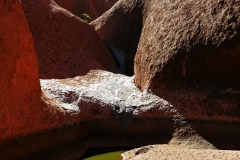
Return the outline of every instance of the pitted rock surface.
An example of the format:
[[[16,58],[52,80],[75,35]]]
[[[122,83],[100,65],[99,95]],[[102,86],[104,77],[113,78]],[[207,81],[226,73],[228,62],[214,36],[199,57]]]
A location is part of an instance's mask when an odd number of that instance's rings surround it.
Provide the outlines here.
[[[69,112],[73,112],[80,115],[88,110],[87,108],[81,108],[83,103],[91,103],[99,105],[98,108],[103,108],[110,111],[103,112],[100,116],[107,118],[105,114],[110,112],[112,110],[118,113],[128,112],[136,116],[157,117],[158,114],[166,114],[166,117],[171,117],[177,113],[173,106],[166,101],[150,93],[142,92],[134,85],[133,80],[134,77],[129,77],[122,75],[98,70],[100,71],[90,71],[87,75],[83,76],[79,76],[62,80],[58,79],[41,80],[42,90],[52,97],[58,100],[60,104],[59,105],[65,110]],[[145,115],[149,109],[155,109],[159,111],[151,114],[153,115]],[[90,109],[96,106],[89,106]]]
[[[240,52],[239,48],[240,44],[240,2],[233,0],[210,1],[204,0],[197,1],[189,0],[184,1],[160,0],[150,2],[148,7],[146,17],[138,47],[135,59],[135,82],[137,86],[143,90],[147,88],[151,89],[154,93],[158,93],[154,90],[160,88],[162,83],[167,82],[181,83],[182,81],[186,83],[206,83],[210,85],[217,83],[230,87],[239,87],[239,78],[238,73],[240,69],[240,62],[239,60]]]

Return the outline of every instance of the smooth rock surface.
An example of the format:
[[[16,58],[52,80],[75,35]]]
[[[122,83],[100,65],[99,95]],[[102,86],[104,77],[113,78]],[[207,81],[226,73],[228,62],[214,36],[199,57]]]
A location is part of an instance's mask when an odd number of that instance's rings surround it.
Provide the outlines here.
[[[71,117],[65,118],[65,114],[64,110],[58,110],[54,103],[46,105],[44,96],[41,91],[38,72],[39,72],[36,53],[34,46],[33,39],[26,21],[21,4],[19,0],[9,0],[5,1],[1,1],[0,6],[0,89],[0,109],[1,107],[0,116],[0,137],[1,149],[2,147],[2,142],[6,140],[10,140],[19,136],[25,136],[36,132],[43,131],[50,128],[62,126],[64,124],[72,123]]]
[[[116,72],[118,71],[115,65],[113,57],[100,39],[97,33],[86,23],[76,16],[75,16],[68,11],[60,7],[52,0],[22,0],[23,6],[30,29],[33,36],[39,63],[40,73],[40,78],[46,79],[47,78],[67,78],[86,74],[89,70],[94,69],[98,69],[107,70],[111,71]]]
[[[36,54],[32,37],[29,30],[20,2],[17,0],[8,0],[4,1],[0,1],[0,89],[1,87],[0,94],[0,139],[7,138],[20,134],[27,133],[31,130],[35,130],[38,126],[35,127],[32,125],[33,121],[26,121],[24,116],[29,116],[28,118],[32,120],[33,114],[37,111],[40,99],[40,92],[41,94],[38,72],[38,67]],[[34,127],[31,129],[29,128]]]

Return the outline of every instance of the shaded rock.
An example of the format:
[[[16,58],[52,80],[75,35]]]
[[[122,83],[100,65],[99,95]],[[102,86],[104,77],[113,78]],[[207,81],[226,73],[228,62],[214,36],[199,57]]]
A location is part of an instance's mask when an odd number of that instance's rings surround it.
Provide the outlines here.
[[[0,109],[1,107],[0,116],[0,139],[13,136],[17,134],[29,132],[29,128],[27,127],[30,122],[24,121],[20,121],[26,116],[24,112],[29,113],[33,112],[32,107],[38,103],[40,99],[40,92],[41,94],[38,72],[38,67],[33,40],[28,27],[20,2],[16,0],[9,0],[2,2],[1,0],[0,5],[0,89]]]
[[[191,118],[212,118],[216,119],[227,116],[231,118],[240,116],[240,110],[239,79],[238,73],[240,68],[239,53],[239,2],[231,1],[212,2],[210,3],[190,1],[182,2],[178,1],[171,3],[168,1],[136,1],[138,0],[126,1],[123,0],[118,2],[108,11],[99,18],[91,23],[104,41],[108,44],[108,47],[112,52],[122,72],[130,73],[127,66],[134,67],[128,60],[132,61],[135,54],[135,49],[129,54],[128,43],[131,48],[137,47],[138,40],[137,36],[141,34],[135,59],[135,83],[142,91],[146,89],[150,90],[155,94],[167,100],[173,104],[182,115]],[[225,92],[230,89],[234,93]]]
[[[117,68],[115,66],[114,61],[111,55],[95,31],[86,23],[81,20],[80,19],[64,9],[60,7],[52,0],[45,0],[41,1],[31,0],[24,0],[22,1],[27,20],[29,24],[32,35],[33,35],[38,58],[40,71],[40,78],[63,78],[86,74],[89,70],[94,69],[105,69],[111,71],[117,72]]]
[[[121,0],[116,3],[111,9],[106,12],[100,17],[94,21],[90,23],[95,29],[97,31],[101,38],[107,45],[109,49],[112,53],[122,73],[129,75],[133,75],[134,65],[134,58],[140,37],[143,24],[143,5],[142,1],[138,0],[134,0],[130,1],[126,0]]]
[[[161,86],[164,82],[185,83],[189,82],[206,83],[210,85],[215,84],[223,84],[228,87],[239,87],[240,78],[237,73],[240,68],[240,64],[239,57],[240,53],[239,49],[240,13],[238,12],[240,5],[238,1],[228,1],[224,0],[211,2],[203,0],[197,2],[191,1],[174,1],[174,3],[167,1],[152,1],[149,7],[145,23],[140,40],[135,60],[135,83],[142,90],[149,88],[153,91]]]
[[[201,1],[174,1],[174,3],[167,1],[151,1],[147,14],[143,28],[135,59],[135,84],[142,90],[149,89],[155,94],[171,102],[182,115],[189,118],[200,117],[204,119],[221,119],[222,116],[226,116],[240,118],[240,100],[239,87],[240,78],[238,73],[240,70],[240,52],[239,48],[240,44],[240,15],[239,11],[240,5],[239,1],[217,1],[211,2],[203,0]]]
[[[173,136],[181,141],[181,139],[189,139],[189,142],[197,140],[198,147],[203,147],[202,144],[208,145],[208,147],[215,148],[209,143],[212,143],[219,148],[229,147],[235,148],[239,147],[237,143],[233,142],[239,140],[238,135],[240,134],[239,119],[232,115],[222,114],[218,112],[206,118],[206,115],[198,108],[193,112],[183,112],[178,108],[169,102],[151,93],[146,92],[142,92],[134,85],[133,80],[134,77],[128,77],[103,71],[93,71],[84,76],[78,76],[78,77],[61,80],[41,80],[42,89],[51,97],[55,97],[59,102],[58,106],[70,113],[75,113],[75,116],[80,118],[81,121],[91,121],[107,119],[116,120],[119,124],[119,126],[109,125],[115,127],[115,131],[128,135],[134,133],[135,136],[147,134],[154,134],[157,141],[161,136],[167,144]],[[192,138],[195,134],[201,134],[198,137]],[[205,140],[201,136],[202,136],[211,142],[204,142]],[[148,123],[148,127],[142,124]],[[187,143],[190,147],[193,144]],[[106,129],[109,127],[102,127]]]
[[[133,78],[102,71],[93,71],[84,76],[78,76],[74,78],[61,79],[51,79],[41,80],[41,86],[43,90],[44,100],[50,109],[46,110],[45,116],[40,114],[45,120],[46,115],[52,123],[49,123],[47,118],[45,122],[48,127],[37,132],[30,131],[31,134],[26,137],[19,137],[8,142],[0,143],[2,153],[1,157],[5,159],[13,159],[20,158],[24,159],[38,157],[42,159],[55,159],[64,158],[78,159],[88,147],[106,147],[136,145],[145,145],[156,142],[161,143],[166,143],[170,140],[173,128],[171,117],[175,114],[175,110],[164,100],[148,93],[143,93],[133,84]],[[167,118],[161,122],[153,119],[161,116]],[[62,116],[58,111],[65,111],[66,117]],[[151,133],[152,137],[146,137]],[[146,126],[143,127],[143,124],[149,124]],[[167,123],[170,125],[163,125]],[[32,145],[35,147],[28,147]]]
[[[0,116],[0,141],[32,133],[38,131],[40,131],[53,126],[57,126],[58,121],[55,117],[51,117],[52,115],[49,108],[41,100],[41,92],[38,71],[38,67],[36,54],[32,37],[29,30],[21,4],[19,0],[7,0],[5,1],[1,1],[0,6],[0,89],[0,109],[1,107]],[[56,115],[60,112],[56,109]]]
[[[236,149],[240,146],[234,142],[239,141],[240,128],[239,125],[239,120],[234,117],[222,116],[221,119],[211,117],[205,120],[201,112],[194,117],[182,115],[174,105],[159,97],[147,92],[142,92],[134,85],[133,81],[134,77],[127,77],[123,75],[118,75],[103,71],[92,71],[86,75],[60,80],[41,80],[41,85],[43,90],[49,97],[49,99],[54,98],[58,101],[58,106],[62,108],[82,122],[91,122],[92,125],[88,131],[89,138],[85,142],[91,147],[122,146],[127,145],[131,146],[142,145],[157,143],[167,143],[196,148],[212,148]]]
[[[74,0],[70,1],[66,0],[55,0],[56,3],[62,7],[66,9],[72,13],[80,17],[81,14],[86,13],[92,18],[92,20],[96,19],[97,18],[103,14],[105,12],[111,8],[118,0]]]
[[[11,154],[14,153],[21,153],[21,157],[30,159],[36,157],[43,159],[56,159],[63,158],[78,159],[85,151],[88,147],[103,147],[126,146],[140,146],[158,143],[162,144],[173,143],[181,144],[184,146],[193,146],[193,148],[216,148],[213,146],[235,149],[240,147],[235,142],[239,141],[239,120],[227,118],[227,122],[210,120],[206,122],[201,119],[192,119],[188,120],[178,112],[176,108],[167,101],[159,97],[147,92],[142,92],[133,84],[134,77],[129,77],[122,75],[99,70],[90,72],[86,75],[63,79],[44,79],[40,80],[43,92],[45,103],[53,107],[47,110],[51,114],[46,114],[52,122],[52,127],[48,121],[45,122],[50,126],[39,133],[32,133],[31,136],[20,138],[5,144],[2,150],[5,158],[14,159],[19,158],[19,154]],[[204,138],[197,134],[204,128]],[[67,116],[63,117],[58,111],[63,111]],[[26,147],[26,144],[34,144],[35,147]],[[188,126],[195,126],[196,130]]]
[[[174,144],[196,148],[210,148],[239,149],[240,122],[238,117],[239,91],[232,87],[210,92],[204,88],[200,88],[196,84],[189,86],[178,83],[156,83],[154,76],[150,79],[148,88],[153,89],[154,93],[163,93],[161,98],[146,90],[142,92],[134,85],[134,78],[99,70],[87,73],[89,69],[99,68],[104,69],[103,64],[108,64],[110,69],[113,65],[107,63],[110,60],[98,52],[89,52],[94,49],[90,44],[100,44],[99,47],[104,46],[94,30],[88,30],[89,26],[65,10],[59,7],[52,1],[46,0],[42,1],[24,0],[24,5],[34,37],[41,69],[40,71],[42,78],[66,78],[64,79],[40,79],[42,91],[41,95],[37,74],[36,59],[33,54],[32,61],[29,57],[29,53],[34,53],[34,49],[30,34],[27,29],[26,20],[23,24],[24,16],[19,1],[8,1],[0,2],[1,10],[0,28],[1,46],[1,64],[5,68],[0,70],[7,78],[3,77],[0,84],[3,89],[0,93],[1,97],[1,107],[5,110],[1,112],[2,138],[13,137],[10,141],[0,143],[2,159],[33,159],[37,157],[41,159],[78,159],[88,147],[147,145],[155,143]],[[149,1],[144,5],[146,16],[141,23],[146,24],[153,7],[146,9],[153,1]],[[74,45],[82,44],[81,38],[86,39],[86,35],[97,38],[88,40],[82,50]],[[135,152],[139,155],[152,151],[146,147]],[[143,5],[137,1],[128,1],[134,9],[135,4]],[[76,29],[75,35],[67,29],[74,29],[75,24],[80,31]],[[74,39],[77,33],[85,35],[79,39]],[[23,83],[26,86],[18,85],[15,79]],[[15,67],[18,61],[17,57],[21,63],[19,67]],[[26,70],[24,66],[28,64],[32,66]],[[25,71],[23,77],[18,68]],[[63,38],[67,36],[64,42],[58,40]],[[9,89],[9,82],[14,82],[11,87]],[[29,50],[24,49],[25,42]],[[25,73],[30,73],[37,76],[30,76]],[[79,54],[81,50],[87,54]],[[157,88],[151,88],[154,83]],[[72,43],[73,39],[79,43]],[[139,65],[146,64],[140,61]],[[9,59],[6,63],[5,56]],[[11,32],[5,32],[11,28]],[[228,44],[222,43],[222,47]],[[6,97],[5,92],[10,93]],[[15,45],[19,49],[14,49]],[[17,90],[22,91],[17,94]],[[208,2],[211,4],[216,2]],[[26,82],[21,77],[25,78]]]

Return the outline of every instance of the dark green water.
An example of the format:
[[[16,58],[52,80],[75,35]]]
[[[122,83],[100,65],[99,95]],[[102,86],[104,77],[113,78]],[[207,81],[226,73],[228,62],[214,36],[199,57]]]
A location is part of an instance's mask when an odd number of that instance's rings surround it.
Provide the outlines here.
[[[113,151],[115,152],[111,152],[97,155],[93,156],[83,159],[84,160],[122,160],[122,158],[121,154],[126,151]]]

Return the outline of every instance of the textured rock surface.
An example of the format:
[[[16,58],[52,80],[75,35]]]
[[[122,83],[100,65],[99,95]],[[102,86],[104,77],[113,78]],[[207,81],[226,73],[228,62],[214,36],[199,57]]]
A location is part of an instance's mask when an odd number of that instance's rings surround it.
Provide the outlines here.
[[[195,149],[189,149],[189,148],[172,145],[154,145],[150,146],[147,146],[135,149],[124,153],[123,156],[123,160],[149,160],[147,159],[156,160],[189,160],[193,159],[198,160],[206,159],[213,160],[226,159],[224,160],[240,159],[240,153],[239,151],[235,151],[215,150],[207,150],[201,149],[203,150]]]
[[[24,6],[36,45],[40,66],[42,94],[39,86],[37,65],[33,43],[19,1],[0,1],[0,85],[2,89],[0,93],[0,125],[1,129],[0,139],[16,138],[7,142],[0,142],[1,151],[0,157],[4,159],[33,159],[37,157],[41,159],[78,159],[87,147],[101,147],[135,145],[144,145],[156,143],[180,145],[195,148],[222,149],[239,149],[240,133],[239,111],[240,94],[236,86],[238,79],[233,71],[231,72],[224,71],[222,75],[217,74],[219,69],[224,69],[221,65],[215,71],[211,70],[206,74],[204,70],[200,72],[200,78],[190,70],[205,61],[204,57],[190,58],[202,52],[204,56],[213,52],[207,62],[207,66],[220,63],[214,61],[214,56],[223,55],[219,60],[237,60],[231,63],[236,69],[239,65],[237,57],[239,53],[238,43],[239,19],[238,14],[239,1],[223,1],[219,2],[197,1],[183,1],[148,1],[143,4],[139,1],[119,1],[114,8],[107,13],[91,24],[103,31],[103,38],[108,28],[113,34],[106,35],[114,43],[108,43],[110,49],[115,50],[124,54],[115,56],[125,60],[124,56],[128,56],[125,51],[132,53],[138,41],[136,37],[140,36],[141,28],[136,26],[144,24],[135,64],[136,74],[135,81],[142,90],[149,89],[161,96],[161,98],[146,90],[143,92],[134,85],[134,77],[128,77],[104,71],[88,71],[95,68],[115,70],[112,58],[94,30],[88,25],[64,9],[60,8],[54,1],[46,0],[39,1],[29,0],[23,0]],[[199,9],[204,16],[199,16],[200,21],[205,23],[206,19],[202,19],[207,13],[211,15],[208,20],[212,23],[203,27],[195,36],[196,40],[193,46],[189,47],[193,39],[188,43],[185,38],[192,34],[191,26],[185,34],[184,25],[171,25],[176,17],[171,11],[172,7],[176,10],[177,15],[185,15],[182,5],[188,8],[188,2],[194,13],[194,4],[202,6],[207,5],[205,13]],[[116,30],[104,24],[121,17],[122,12],[123,19],[132,20],[129,28],[120,32],[126,25],[119,23]],[[202,81],[215,82],[216,77],[226,84],[230,84],[231,88],[222,87],[216,89],[221,83],[217,84],[211,88],[204,88],[201,83],[192,83],[196,79]],[[214,30],[217,24],[226,20],[222,15],[230,15],[229,21],[230,29],[220,28],[222,35]],[[164,43],[168,44],[176,39],[180,41],[175,43],[179,45],[178,52],[172,52],[171,47],[164,50]],[[181,38],[172,37],[172,41],[164,38],[163,34],[172,35],[174,30],[180,30]],[[123,42],[117,42],[118,32],[123,33]],[[226,75],[233,76],[233,81],[224,80]],[[158,61],[166,54],[168,56],[163,63]],[[223,21],[212,19],[215,14]],[[157,21],[161,22],[162,27],[153,24]],[[170,32],[160,30],[165,28],[171,28]],[[192,21],[188,16],[191,12],[186,14],[186,20]],[[208,9],[217,4],[216,10]],[[166,20],[160,19],[166,13]],[[235,58],[228,58],[227,52]],[[185,24],[185,19],[180,19],[181,23]],[[140,18],[133,21],[137,15]],[[133,35],[127,33],[129,29]],[[156,8],[161,7],[161,12]],[[194,20],[192,26],[196,26]],[[160,54],[154,54],[156,50]],[[201,76],[207,77],[201,80]],[[227,38],[223,41],[222,36]],[[168,6],[167,2],[173,4]]]
[[[122,75],[99,70],[90,72],[87,75],[64,79],[44,79],[40,81],[43,92],[45,103],[53,107],[47,110],[51,114],[44,114],[49,116],[44,118],[45,122],[50,130],[42,132],[40,135],[34,134],[26,139],[5,145],[3,152],[5,157],[9,157],[13,159],[21,153],[23,158],[30,158],[39,157],[43,159],[47,159],[51,158],[55,159],[64,158],[76,159],[80,157],[88,147],[99,147],[144,145],[156,143],[165,143],[176,144],[184,146],[190,146],[194,148],[215,148],[215,146],[226,148],[228,147],[232,149],[240,146],[234,146],[236,141],[239,141],[239,121],[231,121],[226,123],[218,121],[216,122],[206,123],[200,120],[194,121],[189,123],[183,115],[179,114],[175,107],[165,100],[150,93],[142,92],[134,85],[133,81],[134,77],[129,77]],[[202,131],[204,127],[204,137],[199,136],[197,131]],[[35,147],[31,148],[24,146],[27,144],[34,144]],[[222,143],[217,143],[220,138]],[[195,126],[193,129],[189,125]],[[67,117],[63,118],[64,113]],[[44,151],[44,154],[40,151]],[[11,154],[16,152],[17,154]]]
[[[26,115],[30,116],[29,119],[33,117],[30,115],[34,112],[31,107],[37,106],[40,95],[40,86],[38,72],[38,67],[37,60],[32,37],[29,30],[20,2],[17,0],[9,0],[2,2],[1,0],[0,5],[0,89],[1,87],[0,94],[0,139],[13,136],[20,133],[27,133],[30,129],[32,121],[22,121]]]
[[[133,78],[102,71],[89,72],[86,76],[80,76],[62,80],[41,80],[42,89],[50,98],[48,99],[54,98],[58,100],[58,106],[62,108],[81,121],[89,120],[91,121],[107,119],[115,120],[119,123],[124,125],[120,127],[119,133],[123,132],[127,135],[132,133],[136,136],[146,134],[151,134],[156,135],[156,140],[161,136],[165,137],[165,143],[188,145],[194,148],[214,148],[211,143],[220,148],[238,148],[239,146],[233,141],[239,141],[238,135],[240,134],[239,119],[226,114],[222,114],[221,110],[215,111],[213,115],[207,118],[199,107],[193,114],[181,114],[178,108],[161,98],[150,93],[140,91],[133,83]],[[149,124],[148,127],[141,125],[145,123]],[[195,134],[200,134],[201,136],[194,137]],[[171,142],[170,141],[171,137],[176,137]],[[209,142],[205,142],[204,138],[211,141]],[[191,142],[196,143],[195,147]],[[153,125],[155,120],[155,126]],[[145,122],[142,121],[144,118]]]
[[[84,76],[78,76],[74,78],[61,79],[49,79],[41,80],[41,85],[43,92],[45,104],[53,107],[47,110],[45,115],[41,115],[45,123],[49,124],[47,130],[40,130],[40,133],[34,133],[26,138],[8,143],[2,148],[4,159],[15,159],[21,157],[24,159],[38,157],[41,159],[56,159],[63,158],[77,159],[83,154],[86,148],[91,147],[107,147],[112,146],[145,145],[155,143],[165,143],[170,139],[173,132],[173,116],[177,114],[175,109],[166,101],[158,97],[148,93],[141,92],[133,83],[133,78],[102,71],[93,71]],[[166,120],[160,121],[155,120],[160,116]],[[27,143],[33,145],[33,142],[35,147],[26,146]],[[67,115],[64,120],[63,114]],[[150,132],[152,136],[148,137]],[[53,115],[46,114],[49,112]],[[41,151],[45,151],[43,155]],[[3,145],[0,142],[0,147]],[[149,125],[147,127],[143,124]],[[48,116],[48,119],[44,119]],[[168,125],[163,125],[167,123]]]
[[[105,71],[93,71],[84,76],[78,76],[73,78],[63,79],[51,79],[41,80],[42,89],[45,93],[51,97],[55,98],[59,101],[59,105],[63,108],[68,112],[72,112],[76,114],[81,114],[81,119],[84,120],[92,119],[98,117],[91,117],[88,113],[84,113],[90,108],[81,108],[86,106],[81,106],[81,103],[87,102],[96,104],[92,106],[88,104],[88,107],[92,108],[99,112],[98,115],[104,118],[111,117],[111,110],[114,110],[119,113],[128,112],[139,116],[143,114],[146,110],[157,107],[157,110],[162,110],[164,115],[167,111],[170,114],[165,117],[172,117],[176,111],[168,102],[160,98],[149,93],[142,92],[134,85],[133,81],[133,77],[128,77],[123,75],[110,73]],[[147,116],[154,118],[158,116],[153,113]],[[97,110],[96,105],[99,105]],[[170,108],[172,107],[172,111]]]
[[[177,109],[167,101],[150,93],[142,92],[134,85],[133,81],[134,77],[127,77],[123,75],[119,75],[103,71],[93,71],[84,76],[59,80],[57,79],[45,80],[41,80],[41,85],[44,92],[48,97],[48,99],[55,99],[57,105],[76,119],[76,122],[89,122],[88,127],[84,129],[88,138],[84,138],[89,147],[97,147],[133,145],[143,145],[156,143],[173,144],[192,148],[211,149],[221,148],[226,149],[235,149],[240,148],[238,144],[240,131],[239,124],[239,120],[231,117],[221,116],[221,122],[219,118],[215,120],[210,118],[205,122],[204,117],[201,112],[196,113],[193,117],[186,115],[191,119],[186,119],[185,115],[180,114]]]
[[[64,0],[55,0],[56,3],[62,7],[66,9],[72,13],[78,16],[79,16],[84,13],[85,13],[89,14],[92,19],[93,20],[97,18],[112,7],[118,0],[70,0],[72,1]]]
[[[239,118],[240,112],[239,76],[240,65],[239,34],[240,23],[238,10],[240,6],[238,1],[230,1],[208,2],[203,0],[198,2],[192,1],[177,1],[173,3],[170,1],[145,1],[135,0],[129,1],[121,0],[99,18],[91,23],[104,41],[106,42],[113,53],[120,63],[120,69],[128,73],[134,65],[128,61],[132,61],[135,54],[134,43],[138,43],[138,35],[141,35],[137,50],[137,54],[135,58],[135,84],[142,90],[149,89],[155,94],[171,102],[177,109],[182,114],[189,118],[204,118],[216,119],[227,116],[234,118]],[[142,33],[140,28],[143,27]]]
[[[214,118],[219,119],[223,116],[227,115],[238,119],[240,115],[240,108],[239,104],[240,100],[239,84],[240,80],[239,78],[240,64],[239,58],[240,54],[240,15],[239,11],[240,5],[240,1],[217,1],[211,2],[203,0],[201,1],[176,1],[173,3],[167,1],[152,1],[149,6],[153,6],[148,11],[135,58],[135,83],[141,90],[148,89],[157,95],[172,103],[180,113],[186,117],[192,118],[200,116],[206,119]]]
[[[117,70],[115,66],[114,61],[111,55],[95,31],[86,23],[81,20],[80,19],[64,9],[60,7],[52,0],[23,0],[22,2],[28,23],[30,27],[31,32],[33,36],[37,53],[39,63],[40,73],[40,78],[63,78],[86,74],[89,70],[94,69],[105,69],[116,72]]]
[[[0,145],[1,149],[5,147],[5,143],[1,143],[7,139],[15,138],[19,136],[25,136],[33,133],[42,131],[50,128],[59,127],[65,124],[73,123],[70,116],[66,117],[67,113],[63,110],[59,109],[50,99],[46,100],[45,96],[41,92],[38,71],[37,59],[32,36],[30,33],[23,11],[22,6],[19,0],[8,0],[4,1],[0,1],[0,75],[0,109],[1,107],[0,116]],[[29,146],[22,147],[30,151]],[[2,155],[4,152],[0,151],[0,156],[4,159]],[[16,152],[16,155],[21,156],[20,152]],[[34,147],[30,148],[34,150]]]
[[[100,17],[94,21],[90,23],[95,29],[98,33],[103,41],[105,42],[115,58],[122,73],[129,75],[133,75],[134,66],[134,58],[138,44],[139,38],[141,33],[143,20],[143,3],[139,0],[134,0],[130,1],[126,0],[121,0],[116,3],[111,9],[106,12]]]
[[[240,6],[239,1],[232,0],[210,1],[205,0],[195,1],[191,0],[185,1],[176,1],[165,0],[161,1],[152,1],[148,10],[141,36],[135,59],[135,82],[137,86],[143,90],[150,87],[155,93],[154,89],[159,87],[163,82],[186,82],[209,83],[207,84],[216,83],[222,84],[229,86],[239,86],[240,77],[238,75],[240,68],[240,63],[239,59],[240,53],[239,46],[240,48],[240,15],[239,10]]]

